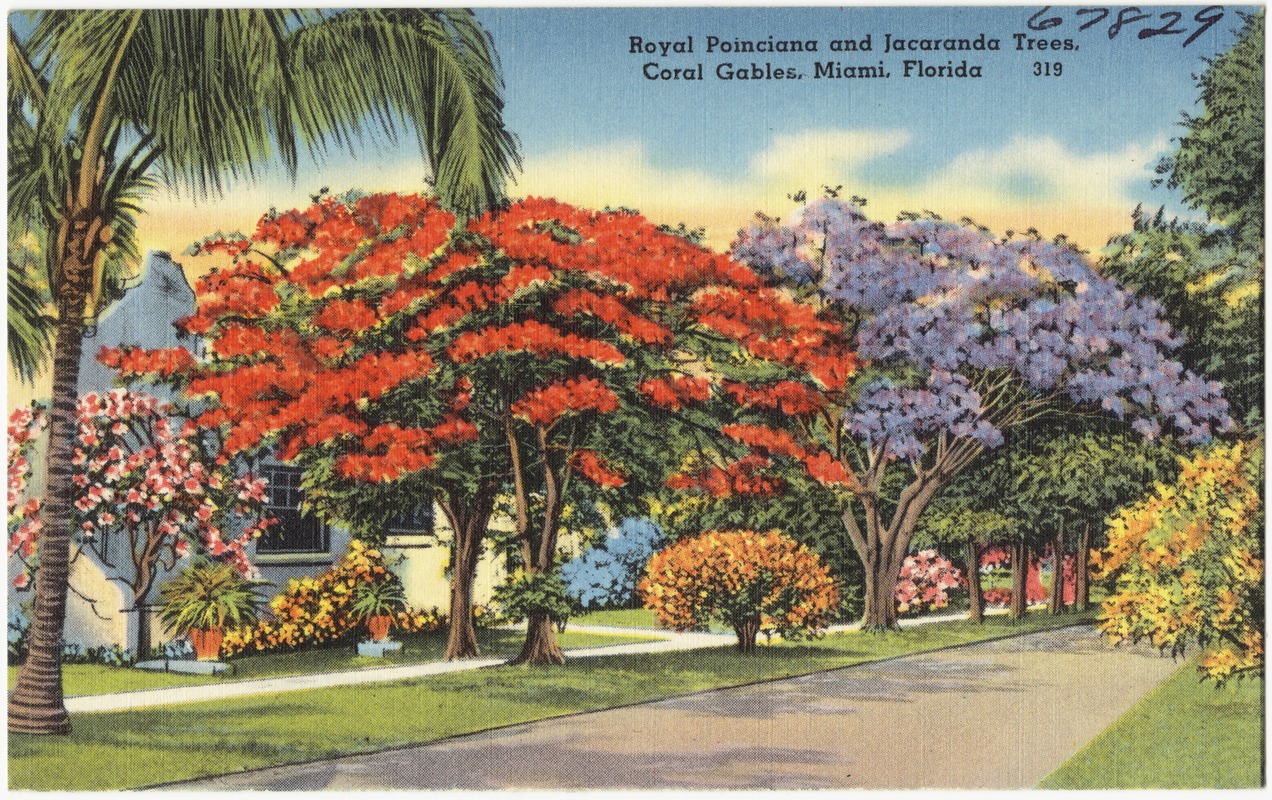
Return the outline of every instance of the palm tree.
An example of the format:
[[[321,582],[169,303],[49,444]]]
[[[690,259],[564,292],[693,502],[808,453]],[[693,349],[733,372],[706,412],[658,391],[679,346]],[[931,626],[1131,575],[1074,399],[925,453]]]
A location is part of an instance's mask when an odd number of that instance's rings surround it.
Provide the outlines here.
[[[490,39],[468,10],[344,10],[225,9],[221,10],[108,10],[35,12],[29,37],[10,36],[10,124],[17,108],[27,147],[9,157],[23,172],[10,182],[10,224],[32,228],[46,244],[48,281],[56,314],[44,532],[40,541],[30,650],[9,700],[10,732],[65,733],[71,728],[62,700],[59,652],[65,615],[72,506],[77,494],[70,475],[74,438],[76,391],[84,322],[96,315],[106,298],[111,261],[136,254],[132,225],[147,187],[160,180],[198,198],[223,192],[228,179],[252,178],[266,164],[277,159],[293,177],[303,152],[319,161],[333,150],[351,152],[368,137],[391,141],[412,132],[431,171],[440,202],[463,215],[502,201],[504,180],[518,161],[515,140],[502,124],[501,79]]]

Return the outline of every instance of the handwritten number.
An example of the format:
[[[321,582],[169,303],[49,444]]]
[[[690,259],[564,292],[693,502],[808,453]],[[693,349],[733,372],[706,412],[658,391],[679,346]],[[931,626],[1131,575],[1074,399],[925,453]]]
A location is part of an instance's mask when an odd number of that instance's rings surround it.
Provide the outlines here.
[[[1160,35],[1177,35],[1186,32],[1181,28],[1176,28],[1172,27],[1182,18],[1183,14],[1179,12],[1164,12],[1158,16],[1162,19],[1168,19],[1167,23],[1159,28],[1146,27],[1138,32],[1138,39],[1145,39]]]
[[[1079,31],[1082,31],[1095,25],[1107,18],[1110,12],[1108,8],[1083,8],[1077,10],[1076,15],[1081,16],[1087,14],[1097,14],[1099,15],[1079,26]]]
[[[1062,24],[1062,18],[1058,17],[1052,17],[1036,21],[1045,14],[1052,8],[1049,6],[1044,6],[1041,10],[1030,17],[1027,23],[1028,27],[1032,30],[1039,31],[1047,30]]]
[[[1143,20],[1148,18],[1152,15],[1144,13],[1137,7],[1128,7],[1119,10],[1116,21],[1109,29],[1108,34],[1108,38],[1112,40],[1116,38],[1124,25]]]
[[[1184,41],[1182,46],[1186,47],[1207,30],[1222,19],[1224,15],[1222,6],[1210,6],[1197,12],[1194,17],[1194,21],[1203,24]]]

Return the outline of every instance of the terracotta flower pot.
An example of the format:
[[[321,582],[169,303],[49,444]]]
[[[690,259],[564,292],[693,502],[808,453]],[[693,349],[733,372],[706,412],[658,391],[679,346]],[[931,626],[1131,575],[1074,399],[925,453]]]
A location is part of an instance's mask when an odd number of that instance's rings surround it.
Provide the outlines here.
[[[219,653],[223,638],[223,630],[218,628],[210,629],[192,629],[189,633],[192,646],[199,661],[213,661],[219,659]]]
[[[373,641],[384,641],[388,639],[389,630],[393,620],[393,616],[385,614],[368,617],[366,621],[369,632]]]

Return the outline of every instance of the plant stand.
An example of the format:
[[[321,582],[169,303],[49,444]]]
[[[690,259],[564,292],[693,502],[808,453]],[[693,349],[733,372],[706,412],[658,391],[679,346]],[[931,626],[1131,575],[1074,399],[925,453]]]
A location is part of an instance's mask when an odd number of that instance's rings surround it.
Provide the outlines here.
[[[382,641],[369,641],[359,642],[357,646],[357,651],[359,656],[365,656],[383,658],[389,653],[399,651],[402,647],[402,642],[391,640],[384,640]]]

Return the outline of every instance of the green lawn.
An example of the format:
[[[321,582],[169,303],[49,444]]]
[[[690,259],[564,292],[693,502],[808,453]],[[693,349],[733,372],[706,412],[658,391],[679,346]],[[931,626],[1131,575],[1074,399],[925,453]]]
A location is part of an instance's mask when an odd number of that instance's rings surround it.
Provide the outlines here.
[[[352,646],[310,650],[291,653],[249,656],[231,660],[233,673],[219,676],[187,675],[94,665],[67,665],[63,671],[64,691],[67,696],[88,695],[219,682],[391,666],[441,660],[445,646],[444,636],[436,634],[396,635],[404,644],[403,649],[384,658],[359,657]],[[511,658],[517,653],[524,638],[524,632],[517,630],[478,630],[478,639],[482,654]],[[657,636],[622,635],[573,632],[568,630],[557,638],[563,648],[576,648],[658,640]],[[9,667],[9,687],[16,679],[17,667]]]
[[[412,680],[316,690],[115,713],[73,715],[74,732],[68,737],[9,736],[10,788],[49,790],[99,790],[140,787],[169,781],[425,742],[499,726],[656,699],[704,689],[783,677],[1068,624],[1084,618],[1033,613],[1017,625],[1003,617],[991,617],[982,626],[963,621],[924,626],[887,634],[847,633],[804,642],[778,642],[762,646],[754,656],[743,656],[730,647],[638,656],[608,656],[575,660],[563,667],[499,667]]]
[[[1223,688],[1201,682],[1194,663],[1187,664],[1041,783],[1043,789],[1233,789],[1254,788],[1263,786],[1263,707],[1264,679],[1233,681]]]
[[[570,624],[589,625],[601,625],[642,628],[658,628],[655,612],[640,607],[640,609],[602,609],[571,617]]]

